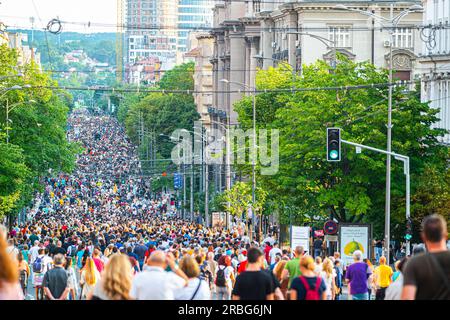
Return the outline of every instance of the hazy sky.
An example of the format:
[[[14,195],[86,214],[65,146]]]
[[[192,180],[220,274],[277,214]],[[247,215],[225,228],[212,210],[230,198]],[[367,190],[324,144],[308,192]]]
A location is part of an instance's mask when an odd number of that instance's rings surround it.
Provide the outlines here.
[[[43,29],[51,19],[58,17],[63,21],[82,23],[82,25],[74,24],[64,24],[63,31],[94,32],[116,32],[116,0],[0,0],[0,21],[13,28],[31,28],[30,17],[35,17],[35,29]],[[97,23],[110,25],[108,26],[96,26]],[[91,22],[91,27],[87,26],[88,22]]]

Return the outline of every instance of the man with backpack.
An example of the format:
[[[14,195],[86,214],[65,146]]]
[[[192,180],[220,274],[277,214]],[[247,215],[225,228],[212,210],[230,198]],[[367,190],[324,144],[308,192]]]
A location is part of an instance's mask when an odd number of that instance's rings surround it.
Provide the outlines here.
[[[436,214],[434,214],[425,218],[422,223],[422,238],[427,248],[427,252],[414,256],[407,262],[403,273],[404,277],[402,300],[450,300],[450,251],[446,248],[447,235],[447,223],[443,217]]]
[[[38,255],[32,264],[33,276],[35,291],[37,300],[43,300],[44,296],[43,288],[42,285],[43,279],[45,274],[48,269],[49,258],[45,253],[45,249],[41,247],[38,251]],[[51,263],[51,258],[50,261]]]

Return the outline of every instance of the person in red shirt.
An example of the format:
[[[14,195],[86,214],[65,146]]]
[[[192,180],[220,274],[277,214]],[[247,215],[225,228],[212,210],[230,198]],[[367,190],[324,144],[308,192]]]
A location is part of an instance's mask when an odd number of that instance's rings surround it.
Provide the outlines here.
[[[247,252],[248,251],[244,250],[242,251],[242,255],[246,256],[245,257],[245,260],[241,261],[238,266],[238,270],[237,271],[238,275],[245,271],[247,267]]]
[[[268,264],[269,263],[270,265],[270,258],[269,253],[272,248],[270,244],[270,242],[266,242],[266,247],[265,245],[264,252],[265,258]]]
[[[101,251],[97,248],[95,248],[93,252],[93,260],[96,267],[100,274],[102,272],[104,268],[104,264],[100,257]]]

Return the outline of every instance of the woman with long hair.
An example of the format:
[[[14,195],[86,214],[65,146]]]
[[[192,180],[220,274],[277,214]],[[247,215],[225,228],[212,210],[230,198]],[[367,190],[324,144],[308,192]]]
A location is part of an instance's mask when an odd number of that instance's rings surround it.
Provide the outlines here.
[[[30,274],[30,268],[21,250],[18,254],[17,259],[18,266],[19,272],[19,279],[21,287],[23,291],[24,296],[26,296],[27,287],[28,285],[28,281]]]
[[[96,284],[100,279],[100,274],[97,269],[92,258],[88,257],[87,257],[85,266],[84,267],[81,273],[80,280],[80,286],[82,287],[81,294],[81,300],[85,300],[85,299],[89,298]]]
[[[230,256],[226,255],[227,256],[221,256],[218,261],[218,269],[217,269],[215,282],[217,294],[217,300],[231,300],[231,292],[235,282],[234,268],[231,265],[231,260]]]
[[[288,261],[283,259],[282,258],[276,265],[273,271],[273,273],[278,281],[280,282],[280,289],[285,299],[287,298],[287,294],[289,278],[288,277],[284,279],[283,280],[282,274]]]
[[[94,300],[131,300],[130,293],[132,282],[132,266],[129,259],[126,255],[118,254],[113,254],[110,258],[103,271],[101,279],[97,282],[90,298]]]
[[[335,291],[336,285],[335,281],[336,275],[332,261],[328,258],[326,258],[323,262],[322,266],[322,270],[320,274],[321,277],[325,280],[326,290],[326,300],[334,300],[336,289]]]
[[[17,261],[14,261],[11,256],[7,251],[6,231],[4,227],[0,224],[0,300],[23,300],[24,298],[22,290],[19,283],[19,274],[17,265]]]
[[[189,256],[185,256],[181,259],[179,267],[185,273],[188,278],[188,282],[187,286],[177,290],[175,294],[175,300],[211,300],[211,292],[208,283],[200,277],[200,267],[198,261],[199,255],[195,258]]]
[[[76,300],[77,295],[78,291],[78,287],[76,277],[75,271],[73,267],[73,263],[72,259],[66,259],[65,268],[68,278],[67,280],[69,289],[69,294],[66,299],[75,300]]]

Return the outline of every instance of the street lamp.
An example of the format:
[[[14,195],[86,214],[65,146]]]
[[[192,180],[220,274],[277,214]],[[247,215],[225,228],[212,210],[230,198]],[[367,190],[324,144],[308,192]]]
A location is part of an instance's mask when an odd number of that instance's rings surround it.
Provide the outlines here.
[[[401,19],[410,13],[423,11],[423,7],[419,5],[414,5],[399,13],[395,17],[393,13],[394,9],[394,5],[390,3],[390,17],[386,18],[368,11],[350,8],[342,4],[338,4],[334,8],[354,12],[383,21],[387,23],[390,31],[389,62],[389,67],[388,108],[387,142],[387,151],[391,153],[392,137],[392,82],[393,74],[392,55],[392,49],[394,41],[394,33]],[[389,250],[390,246],[390,216],[391,170],[391,155],[387,153],[386,172],[386,197],[385,220],[385,249],[387,261],[389,262],[390,254]]]
[[[256,185],[256,174],[255,169],[257,153],[256,144],[256,87],[251,87],[245,84],[237,82],[230,81],[226,79],[219,80],[225,83],[232,84],[236,84],[253,91],[252,99],[253,111],[253,137],[252,172],[252,230],[252,236],[255,229],[256,212],[255,211],[256,195],[255,197]],[[227,134],[227,139],[228,143],[227,150],[227,156],[228,160],[227,163],[227,167],[228,173],[230,170],[230,158],[229,160],[230,152],[230,145],[229,134]]]
[[[305,32],[297,32],[289,31],[291,32],[287,32],[287,34],[292,34],[303,35],[308,36],[317,40],[318,40],[324,44],[328,47],[330,44],[333,45],[333,60],[332,67],[333,69],[336,68],[336,38],[334,35],[334,40],[331,40],[321,36]],[[302,41],[299,42],[302,43]]]

